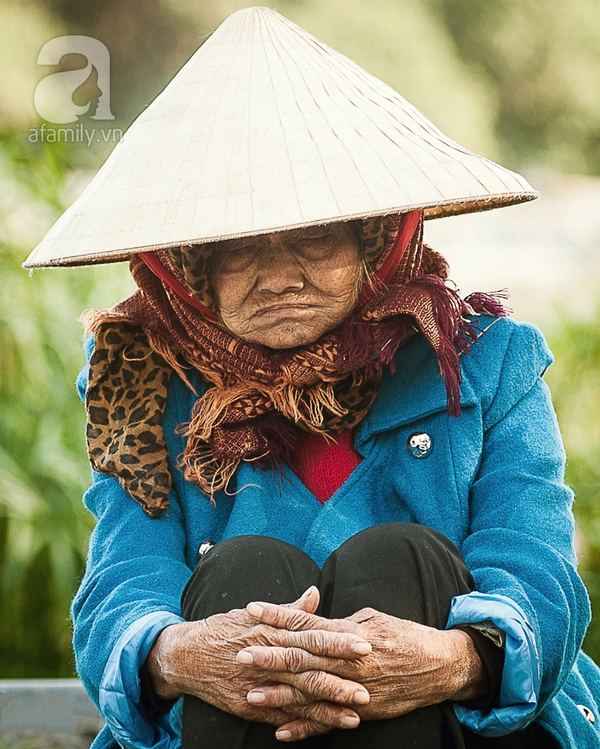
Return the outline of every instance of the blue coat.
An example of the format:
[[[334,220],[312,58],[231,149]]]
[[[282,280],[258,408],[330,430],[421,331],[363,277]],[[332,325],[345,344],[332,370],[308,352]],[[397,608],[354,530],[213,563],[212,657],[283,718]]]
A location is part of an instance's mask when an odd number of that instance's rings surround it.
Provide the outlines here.
[[[112,477],[96,474],[84,502],[99,520],[91,540],[87,570],[73,605],[74,641],[78,670],[92,698],[100,705],[110,726],[98,738],[95,747],[115,747],[114,736],[125,747],[171,749],[178,745],[177,709],[154,724],[147,719],[140,704],[137,671],[162,627],[180,620],[180,597],[204,541],[248,534],[273,536],[298,546],[319,564],[346,539],[365,528],[381,522],[406,521],[426,525],[445,534],[461,551],[480,591],[454,600],[449,624],[490,619],[507,632],[507,653],[500,707],[486,714],[455,707],[462,722],[487,736],[510,732],[535,719],[566,747],[600,748],[600,670],[579,650],[590,617],[588,596],[577,572],[573,540],[572,493],[563,483],[565,456],[549,394],[542,377],[552,358],[541,335],[534,327],[507,319],[478,318],[477,325],[484,331],[468,356],[462,356],[461,418],[447,417],[445,388],[434,354],[422,336],[416,336],[396,354],[396,373],[384,375],[376,400],[356,431],[355,446],[364,459],[343,486],[323,506],[287,467],[284,482],[245,463],[238,471],[236,496],[217,495],[215,509],[194,485],[185,481],[174,464],[184,445],[174,426],[188,420],[195,397],[175,375],[171,381],[164,422],[174,482],[168,515],[151,520]],[[413,432],[426,432],[434,442],[429,456],[417,459],[407,448],[407,439]],[[85,391],[85,371],[78,384]]]

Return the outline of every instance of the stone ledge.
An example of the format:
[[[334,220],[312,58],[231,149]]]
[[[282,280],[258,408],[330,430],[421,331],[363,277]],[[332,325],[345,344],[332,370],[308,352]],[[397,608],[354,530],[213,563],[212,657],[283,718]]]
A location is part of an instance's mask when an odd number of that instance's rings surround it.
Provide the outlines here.
[[[71,749],[88,749],[91,743],[103,724],[102,718],[87,695],[81,681],[75,679],[33,680],[0,680],[0,749]]]

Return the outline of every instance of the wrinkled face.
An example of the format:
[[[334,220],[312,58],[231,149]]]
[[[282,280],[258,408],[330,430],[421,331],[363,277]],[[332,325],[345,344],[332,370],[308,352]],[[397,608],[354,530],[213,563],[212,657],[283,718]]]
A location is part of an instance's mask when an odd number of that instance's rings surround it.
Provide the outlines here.
[[[361,285],[362,264],[358,222],[344,222],[222,242],[213,250],[210,275],[213,294],[224,325],[239,338],[275,349],[285,349],[310,344],[342,322],[351,312],[356,304]]]

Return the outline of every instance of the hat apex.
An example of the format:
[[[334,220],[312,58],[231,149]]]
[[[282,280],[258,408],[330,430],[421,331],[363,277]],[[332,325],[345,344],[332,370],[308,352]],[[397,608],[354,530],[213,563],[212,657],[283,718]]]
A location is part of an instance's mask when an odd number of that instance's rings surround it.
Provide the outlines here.
[[[65,211],[23,265],[28,268],[58,265],[80,265],[125,259],[133,253],[419,209],[429,218],[490,209],[534,199],[538,195],[523,177],[465,149],[447,137],[396,91],[270,8],[254,7],[236,11],[221,24],[145,111],[133,123],[81,196]]]

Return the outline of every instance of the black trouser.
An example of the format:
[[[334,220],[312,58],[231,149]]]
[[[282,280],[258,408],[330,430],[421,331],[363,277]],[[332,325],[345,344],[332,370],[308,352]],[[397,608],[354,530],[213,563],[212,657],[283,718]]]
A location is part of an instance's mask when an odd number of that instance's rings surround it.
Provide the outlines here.
[[[318,615],[330,618],[344,618],[367,606],[397,617],[411,620],[444,630],[453,597],[474,590],[474,582],[459,551],[448,539],[431,529],[414,524],[388,523],[366,529],[352,537],[329,556],[322,570],[302,551],[286,543],[268,537],[245,536],[224,540],[202,557],[185,590],[182,599],[183,616],[190,621],[244,607],[248,602],[257,600],[286,603],[296,599],[312,584],[322,592]],[[328,734],[292,744],[299,749],[353,749],[418,747],[428,749],[514,749],[553,746],[552,739],[539,743],[539,730],[531,729],[498,739],[486,739],[461,729],[449,702],[417,709],[394,719],[362,722],[355,730],[334,729]],[[182,749],[281,749],[282,743],[276,740],[274,726],[251,722],[224,712],[187,694],[184,699]]]

